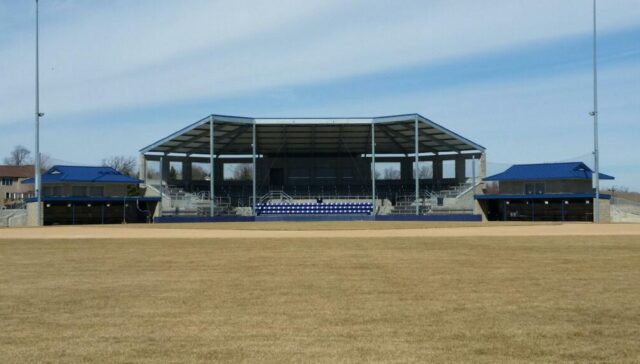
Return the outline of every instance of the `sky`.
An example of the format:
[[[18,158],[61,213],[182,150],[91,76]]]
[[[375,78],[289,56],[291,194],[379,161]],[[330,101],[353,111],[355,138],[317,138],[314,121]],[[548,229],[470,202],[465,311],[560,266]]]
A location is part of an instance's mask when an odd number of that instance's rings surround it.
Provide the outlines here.
[[[60,163],[93,165],[112,155],[136,156],[141,148],[211,113],[257,117],[299,117],[376,116],[416,112],[486,147],[490,172],[497,172],[511,164],[582,160],[591,165],[593,148],[592,41],[592,0],[457,0],[341,1],[327,0],[213,1],[115,0],[105,1],[40,0],[40,110],[46,114],[41,120],[41,150]],[[601,170],[617,177],[613,184],[640,191],[640,155],[636,144],[640,139],[640,0],[599,0],[598,5],[598,66]],[[35,1],[0,0],[0,157],[6,156],[16,143],[34,149]]]

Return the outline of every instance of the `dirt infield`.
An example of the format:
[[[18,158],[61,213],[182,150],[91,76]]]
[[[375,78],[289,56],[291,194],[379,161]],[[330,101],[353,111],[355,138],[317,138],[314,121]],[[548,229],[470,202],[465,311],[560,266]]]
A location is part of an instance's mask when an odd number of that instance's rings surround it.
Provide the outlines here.
[[[432,223],[398,224],[382,224],[371,222],[347,223],[251,223],[203,224],[187,224],[166,226],[158,225],[94,226],[64,226],[33,228],[10,228],[0,230],[0,240],[37,239],[216,239],[260,239],[271,238],[275,239],[292,238],[296,239],[315,238],[383,238],[406,237],[464,237],[533,236],[640,236],[640,224],[603,224],[599,225],[583,223],[516,225],[512,224],[459,224],[445,223],[441,225]]]

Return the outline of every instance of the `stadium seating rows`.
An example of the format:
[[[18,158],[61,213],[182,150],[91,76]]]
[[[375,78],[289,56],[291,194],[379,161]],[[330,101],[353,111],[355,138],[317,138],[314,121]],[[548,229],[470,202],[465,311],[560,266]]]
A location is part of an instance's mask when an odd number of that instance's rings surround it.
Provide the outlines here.
[[[372,210],[372,202],[342,202],[340,203],[262,203],[256,205],[256,211],[258,215],[279,215],[302,214],[371,214]]]

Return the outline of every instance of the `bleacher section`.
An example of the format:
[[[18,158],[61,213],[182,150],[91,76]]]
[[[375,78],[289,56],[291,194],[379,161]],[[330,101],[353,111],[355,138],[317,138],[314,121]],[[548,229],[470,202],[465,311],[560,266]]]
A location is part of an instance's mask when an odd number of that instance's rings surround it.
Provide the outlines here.
[[[335,185],[293,185],[259,186],[256,190],[257,202],[255,215],[373,215],[373,208],[371,200],[371,184],[350,184],[341,186]],[[173,186],[165,187],[164,192],[169,198],[163,205],[163,215],[210,215],[210,207],[208,186],[200,183],[193,183],[189,189]],[[376,184],[376,201],[375,214],[411,215],[416,213],[415,185],[402,183],[398,181],[382,181]],[[225,182],[215,186],[215,215],[233,215],[246,216],[253,215],[252,204],[252,185],[246,181]],[[457,195],[471,184],[441,183],[438,190],[428,181],[420,183],[420,196],[418,200],[418,214],[427,214],[436,210],[440,213],[458,212]],[[464,211],[472,211],[474,202],[471,198],[469,206],[465,206]],[[324,203],[315,203],[316,200],[324,200]]]
[[[256,211],[257,215],[289,215],[293,214],[302,215],[338,215],[351,214],[370,215],[372,211],[372,202],[338,202],[336,203],[261,203],[256,205]]]

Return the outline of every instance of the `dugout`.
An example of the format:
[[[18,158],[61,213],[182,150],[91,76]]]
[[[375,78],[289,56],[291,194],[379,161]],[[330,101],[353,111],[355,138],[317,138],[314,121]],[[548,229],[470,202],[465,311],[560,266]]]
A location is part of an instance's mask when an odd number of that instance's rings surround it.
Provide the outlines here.
[[[190,209],[194,214],[210,216],[237,214],[257,215],[261,204],[276,200],[293,202],[344,202],[365,201],[374,207],[370,214],[383,214],[402,211],[411,214],[428,214],[437,203],[439,192],[471,188],[474,175],[480,182],[485,170],[485,148],[474,142],[418,114],[407,114],[379,117],[329,118],[257,118],[217,115],[211,115],[141,149],[140,178],[146,179],[147,191],[163,196],[163,202],[157,214],[172,214]],[[202,204],[192,206],[177,203],[181,200],[192,200],[195,195]],[[465,213],[472,213],[472,203]]]
[[[144,181],[124,175],[110,167],[72,166],[56,165],[42,175],[42,225],[108,224],[149,222],[160,198],[136,195],[139,184]],[[36,198],[27,198],[27,220],[29,225],[36,225],[38,204]],[[33,184],[33,178],[23,181],[27,184]]]
[[[526,164],[513,165],[504,172],[485,178],[485,182],[495,184],[484,193],[475,196],[481,208],[484,219],[491,221],[582,221],[589,222],[593,221],[594,215],[595,192],[592,186],[593,171],[585,164],[581,162]],[[610,221],[610,195],[600,193],[600,202],[601,220],[605,222]],[[600,173],[600,180],[613,180],[614,177]]]

